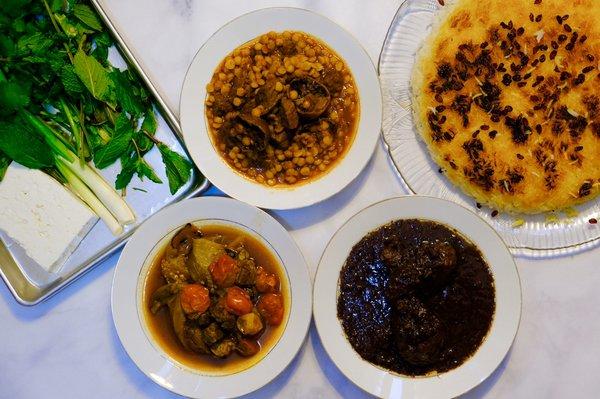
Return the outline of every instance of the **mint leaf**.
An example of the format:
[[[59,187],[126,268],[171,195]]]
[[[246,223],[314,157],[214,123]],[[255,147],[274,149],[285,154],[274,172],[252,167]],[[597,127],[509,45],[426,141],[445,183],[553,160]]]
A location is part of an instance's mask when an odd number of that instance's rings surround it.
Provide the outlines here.
[[[13,82],[5,81],[0,82],[0,115],[8,115],[29,104],[30,101],[28,92],[19,85]]]
[[[115,184],[115,188],[118,190],[125,188],[130,182],[137,168],[136,162],[137,158],[137,155],[134,156],[121,163],[122,167],[121,172],[117,176]]]
[[[143,111],[142,105],[133,94],[132,86],[125,73],[117,69],[111,71],[110,76],[114,83],[114,90],[116,102],[125,111],[137,118],[137,117],[141,115]]]
[[[73,94],[77,94],[82,93],[85,89],[81,81],[76,74],[72,65],[65,65],[63,69],[61,70],[60,74],[60,78],[63,86],[68,93]]]
[[[18,15],[24,11],[24,6],[31,2],[31,0],[3,0],[0,3],[0,11],[13,16]]]
[[[115,189],[123,189],[129,184],[134,174],[137,174],[142,179],[145,177],[158,184],[162,183],[162,181],[156,174],[152,167],[143,159],[134,154],[132,157],[128,158],[124,161],[122,159],[122,170],[117,176],[115,184]]]
[[[143,158],[139,158],[137,162],[137,173],[140,178],[146,177],[152,181],[156,183],[161,184],[162,180],[158,177],[153,169]]]
[[[156,117],[152,106],[150,106],[146,113],[145,117],[141,126],[141,129],[151,135],[154,135],[157,129],[158,125]]]
[[[159,143],[158,147],[161,154],[163,163],[165,164],[165,168],[171,194],[175,194],[191,177],[192,164],[189,161],[179,154],[173,151],[163,143]]]
[[[0,183],[3,179],[7,169],[11,162],[11,159],[1,151],[0,152]]]
[[[20,37],[17,43],[17,50],[18,54],[22,55],[31,54],[45,56],[47,51],[54,43],[52,39],[47,35],[41,32],[37,32],[30,34],[26,34]]]
[[[54,159],[52,155],[52,151],[45,141],[26,124],[19,118],[10,122],[0,121],[0,150],[11,159],[31,169],[38,169],[46,167],[50,167],[54,165]]]
[[[73,15],[82,22],[86,25],[95,30],[99,31],[103,28],[101,23],[97,15],[94,10],[92,10],[89,6],[82,4],[76,4],[73,8]]]
[[[69,13],[72,11],[75,1],[76,0],[53,0],[50,6],[51,10],[55,12],[60,12]]]
[[[12,57],[15,53],[15,45],[13,41],[8,36],[4,35],[0,35],[0,54],[1,56],[6,58],[8,57]]]
[[[86,55],[81,49],[75,54],[73,63],[75,72],[85,86],[94,97],[102,101],[108,99],[109,95],[111,82],[108,71],[93,57]]]
[[[115,125],[115,133],[106,145],[96,150],[93,157],[95,166],[102,169],[112,164],[123,155],[123,153],[127,151],[134,133],[130,121],[124,113],[121,113],[117,119]]]

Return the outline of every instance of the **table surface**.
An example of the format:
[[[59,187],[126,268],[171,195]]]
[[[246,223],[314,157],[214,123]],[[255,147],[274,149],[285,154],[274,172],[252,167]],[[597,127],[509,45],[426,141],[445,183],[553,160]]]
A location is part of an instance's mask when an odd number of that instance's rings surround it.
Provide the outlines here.
[[[17,304],[4,284],[0,285],[0,398],[164,398],[177,396],[156,385],[136,368],[123,349],[113,326],[110,305],[112,273],[119,254],[115,254],[88,274],[46,302],[30,308]],[[522,320],[512,350],[491,377],[465,396],[469,398],[596,397],[600,391],[600,312],[600,247],[578,255],[542,260],[517,259],[523,292]],[[327,16],[354,34],[376,63],[389,24],[401,0],[258,1],[210,0],[102,0],[113,18],[172,107],[177,111],[180,91],[187,67],[199,47],[224,23],[250,10],[272,6],[295,6],[309,9]],[[314,277],[320,255],[330,237],[347,219],[366,206],[381,200],[405,194],[381,143],[372,160],[358,178],[343,191],[321,204],[297,211],[271,212],[291,233],[303,252]],[[289,367],[271,383],[248,397],[256,398],[359,398],[368,396],[341,374],[325,353],[313,325],[304,346]],[[213,189],[208,194],[221,195]]]

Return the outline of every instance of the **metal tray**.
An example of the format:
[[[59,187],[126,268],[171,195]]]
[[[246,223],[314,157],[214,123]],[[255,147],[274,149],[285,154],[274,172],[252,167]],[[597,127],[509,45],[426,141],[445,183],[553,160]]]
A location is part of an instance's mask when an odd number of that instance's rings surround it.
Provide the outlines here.
[[[157,166],[156,171],[163,181],[160,185],[134,178],[127,190],[127,199],[137,216],[136,223],[126,227],[124,233],[118,237],[113,236],[101,221],[96,224],[57,273],[48,273],[25,255],[24,251],[5,234],[0,231],[0,274],[17,301],[22,304],[30,306],[42,302],[90,270],[123,246],[139,224],[156,212],[168,205],[199,194],[206,190],[211,185],[195,168],[191,180],[174,195],[170,194],[158,150],[154,149],[144,157],[153,165]],[[178,119],[166,103],[110,19],[98,0],[90,0],[103,20],[130,66],[135,69],[153,96],[159,111],[157,137],[178,152],[186,152]],[[102,171],[102,175],[113,183],[119,168],[114,165]]]

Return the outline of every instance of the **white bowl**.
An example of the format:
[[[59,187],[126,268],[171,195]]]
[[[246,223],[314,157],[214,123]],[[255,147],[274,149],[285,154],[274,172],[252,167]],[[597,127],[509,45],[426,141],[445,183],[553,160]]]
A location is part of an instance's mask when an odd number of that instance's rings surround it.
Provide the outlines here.
[[[304,207],[321,201],[339,192],[355,178],[366,165],[374,150],[381,131],[382,111],[382,100],[378,77],[371,59],[355,38],[345,30],[327,18],[305,10],[293,8],[268,8],[246,14],[228,23],[213,35],[197,53],[187,73],[183,87],[180,106],[180,118],[186,146],[194,162],[204,175],[221,190],[230,196],[262,208],[277,209],[290,209]],[[296,186],[280,188],[268,187],[243,176],[232,169],[214,148],[207,128],[205,112],[206,85],[211,79],[215,69],[227,54],[236,48],[262,34],[272,31],[280,32],[285,30],[303,31],[317,37],[326,43],[345,60],[354,77],[359,93],[360,117],[354,142],[345,155],[328,173],[310,182]]]
[[[311,315],[311,284],[305,260],[292,238],[276,220],[261,210],[231,199],[215,197],[208,197],[188,200],[166,208],[150,218],[138,228],[122,252],[114,273],[111,302],[113,318],[118,335],[125,349],[138,368],[159,385],[176,393],[194,398],[224,398],[235,397],[249,393],[265,385],[278,375],[293,359],[303,343],[309,327]],[[290,298],[289,314],[283,331],[278,341],[262,359],[247,369],[226,375],[211,375],[187,368],[168,356],[153,339],[145,324],[142,297],[143,285],[148,267],[162,246],[177,230],[188,222],[203,224],[219,224],[236,227],[251,234],[269,245],[284,267]]]
[[[471,389],[487,378],[501,362],[512,344],[518,328],[521,311],[521,288],[516,266],[512,257],[499,235],[477,215],[454,203],[431,197],[408,196],[386,200],[373,205],[357,213],[337,231],[326,248],[320,261],[315,281],[313,297],[315,323],[325,350],[340,370],[352,381],[367,392],[380,397],[409,399],[414,398],[448,398],[455,397]],[[413,377],[403,376],[378,367],[361,358],[353,349],[346,337],[337,315],[337,304],[340,271],[352,247],[361,240],[364,235],[394,220],[412,218],[435,221],[454,228],[474,243],[481,251],[491,269],[495,283],[496,307],[492,325],[484,341],[475,354],[459,367],[444,373],[429,377]]]

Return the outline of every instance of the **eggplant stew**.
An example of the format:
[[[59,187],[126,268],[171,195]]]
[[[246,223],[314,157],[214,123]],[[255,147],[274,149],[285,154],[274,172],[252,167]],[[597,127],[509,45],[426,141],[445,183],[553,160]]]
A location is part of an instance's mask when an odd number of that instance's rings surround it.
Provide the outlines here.
[[[281,282],[281,268],[272,253],[256,238],[238,229],[218,225],[197,227],[188,223],[174,235],[170,242],[150,266],[144,289],[144,299],[147,323],[154,338],[169,355],[185,365],[204,371],[221,370],[236,359],[243,364],[245,358],[260,359],[277,340],[285,323],[286,307],[285,289]]]

